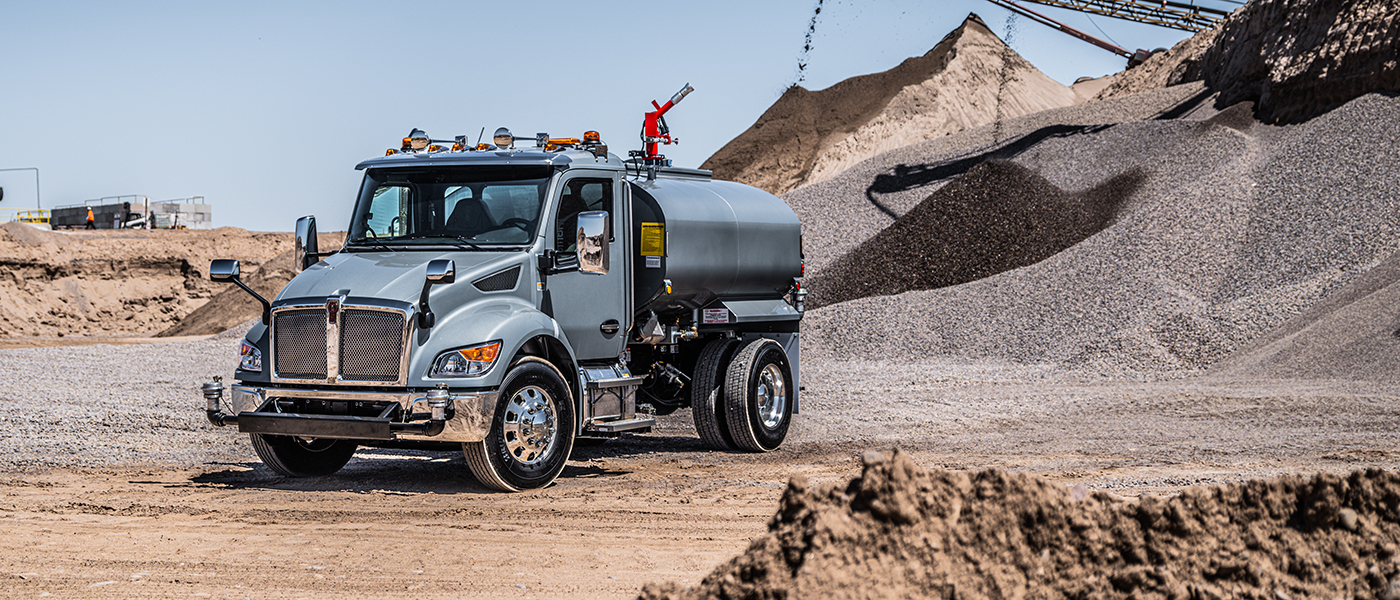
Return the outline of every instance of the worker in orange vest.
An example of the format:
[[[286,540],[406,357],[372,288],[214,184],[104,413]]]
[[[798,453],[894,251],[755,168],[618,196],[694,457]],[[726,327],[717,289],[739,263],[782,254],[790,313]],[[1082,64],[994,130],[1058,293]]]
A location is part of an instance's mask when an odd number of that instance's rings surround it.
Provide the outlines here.
[[[94,214],[90,206],[87,210],[86,223],[86,229],[96,229],[95,225],[95,221]]]

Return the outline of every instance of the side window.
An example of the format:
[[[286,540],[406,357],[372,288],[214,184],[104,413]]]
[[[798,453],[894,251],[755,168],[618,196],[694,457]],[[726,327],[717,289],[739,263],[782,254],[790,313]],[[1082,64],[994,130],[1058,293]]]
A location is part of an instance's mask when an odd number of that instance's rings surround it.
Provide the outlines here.
[[[555,247],[562,252],[577,252],[577,218],[580,213],[590,211],[606,211],[609,215],[609,229],[615,232],[613,197],[613,183],[611,179],[574,178],[566,182],[558,207],[556,222]]]
[[[370,211],[365,216],[364,226],[369,237],[389,237],[402,235],[406,232],[409,208],[412,192],[410,188],[402,186],[383,186],[375,191]]]

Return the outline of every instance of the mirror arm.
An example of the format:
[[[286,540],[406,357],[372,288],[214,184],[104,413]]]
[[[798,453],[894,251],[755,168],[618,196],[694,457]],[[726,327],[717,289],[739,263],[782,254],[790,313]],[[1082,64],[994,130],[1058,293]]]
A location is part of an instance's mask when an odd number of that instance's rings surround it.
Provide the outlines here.
[[[257,293],[250,287],[244,283],[237,277],[234,277],[229,280],[241,288],[264,306],[261,317],[263,325],[270,325],[270,302]]]
[[[428,300],[429,292],[433,282],[425,280],[420,296],[419,301],[418,325],[420,329],[427,329],[433,327],[435,323],[435,316],[430,309]]]

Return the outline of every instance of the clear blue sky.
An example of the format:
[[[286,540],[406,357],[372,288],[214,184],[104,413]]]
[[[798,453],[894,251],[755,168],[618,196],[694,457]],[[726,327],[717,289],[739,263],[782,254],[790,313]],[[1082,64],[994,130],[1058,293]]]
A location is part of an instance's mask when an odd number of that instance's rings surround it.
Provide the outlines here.
[[[796,78],[799,55],[815,3],[810,0],[675,2],[197,2],[14,2],[0,10],[0,168],[38,167],[44,208],[106,196],[141,194],[160,200],[200,195],[213,205],[215,225],[288,232],[299,215],[316,214],[323,230],[343,230],[359,180],[357,161],[382,154],[416,126],[441,139],[508,126],[519,135],[576,136],[595,128],[618,154],[639,146],[640,122],[652,99],[664,101],[688,82],[697,90],[666,117],[680,144],[662,150],[680,166],[696,166],[752,124]],[[853,76],[889,69],[908,57],[925,53],[973,11],[1002,35],[1008,12],[982,0],[827,0],[817,24],[804,87],[818,90]],[[1123,59],[1020,17],[1012,46],[1050,77],[1063,82],[1121,71]],[[1103,32],[1128,48],[1171,46],[1187,33],[1042,7],[1036,9],[1092,34]],[[1,208],[35,207],[34,172],[0,172]]]

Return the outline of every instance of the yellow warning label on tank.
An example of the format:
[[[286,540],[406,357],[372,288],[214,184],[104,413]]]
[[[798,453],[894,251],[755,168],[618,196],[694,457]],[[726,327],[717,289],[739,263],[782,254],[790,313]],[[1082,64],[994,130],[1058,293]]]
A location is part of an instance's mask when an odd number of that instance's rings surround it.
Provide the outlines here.
[[[647,223],[645,222],[641,224],[640,254],[643,256],[665,256],[665,227],[663,223]]]

